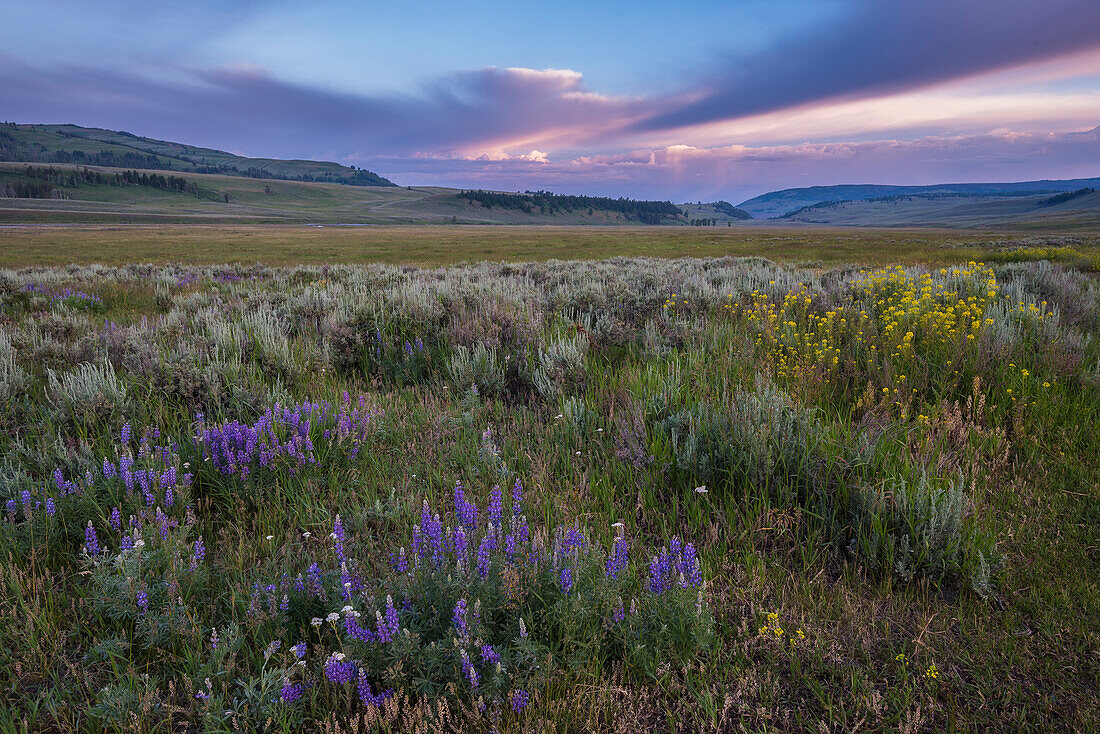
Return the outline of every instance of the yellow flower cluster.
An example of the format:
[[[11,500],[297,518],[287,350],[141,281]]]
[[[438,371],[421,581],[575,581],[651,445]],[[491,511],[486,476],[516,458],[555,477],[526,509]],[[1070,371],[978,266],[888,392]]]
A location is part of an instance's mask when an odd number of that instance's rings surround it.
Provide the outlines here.
[[[897,366],[920,351],[974,337],[993,320],[985,316],[987,308],[999,296],[995,275],[981,263],[972,262],[965,266],[910,278],[901,267],[862,272],[851,284],[852,304],[828,309],[817,306],[822,298],[805,286],[788,292],[778,304],[759,291],[752,292],[751,304],[740,309],[758,333],[757,343],[769,357],[779,378],[828,379],[846,358],[870,365],[881,358],[892,360]],[[895,377],[899,388],[905,388],[905,375]]]
[[[765,624],[758,628],[758,633],[762,636],[782,640],[787,633],[782,626],[777,613],[773,612],[767,615],[767,620]],[[805,640],[806,636],[804,632],[800,628],[794,631],[796,632],[788,637],[790,644],[793,646],[800,642]]]
[[[986,309],[997,298],[998,286],[992,270],[985,268],[984,264],[971,261],[966,267],[939,270],[940,282],[934,282],[932,274],[926,273],[914,278],[908,276],[900,266],[871,272],[861,272],[861,277],[852,283],[856,295],[865,301],[874,314],[883,348],[896,357],[908,357],[914,354],[917,339],[929,346],[951,342],[958,338],[974,339],[982,326],[993,322],[984,317]]]

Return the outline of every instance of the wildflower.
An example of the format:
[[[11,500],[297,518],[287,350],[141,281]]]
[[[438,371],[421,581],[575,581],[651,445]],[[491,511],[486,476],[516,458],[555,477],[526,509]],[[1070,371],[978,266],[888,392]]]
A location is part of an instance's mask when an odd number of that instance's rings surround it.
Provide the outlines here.
[[[280,694],[280,699],[282,703],[289,704],[297,702],[301,697],[303,693],[304,687],[302,683],[292,683],[287,682],[281,689]]]
[[[144,614],[148,607],[148,596],[146,590],[140,590],[136,596],[137,605],[141,609],[141,613]]]
[[[699,494],[706,494],[708,491],[706,485],[704,485],[696,487],[694,491]]]
[[[500,656],[491,645],[486,644],[482,646],[480,653],[483,660],[489,664],[498,664],[501,660]]]
[[[620,573],[626,568],[628,561],[628,545],[625,537],[620,535],[613,543],[612,551],[607,560],[605,573],[608,578],[618,580]]]
[[[345,661],[345,654],[337,652],[331,655],[326,661],[324,665],[324,674],[329,681],[335,684],[342,685],[347,683],[354,679],[358,671],[358,665],[353,661]]]
[[[327,616],[325,621],[332,623],[338,621],[340,617],[340,614],[336,612],[330,612]]]
[[[530,702],[530,696],[526,691],[520,690],[515,690],[511,692],[510,699],[512,710],[517,713],[523,710]]]
[[[194,571],[203,560],[205,556],[205,548],[201,534],[196,540],[194,545],[192,558],[190,564],[191,570]]]
[[[85,542],[83,548],[86,553],[91,556],[97,556],[100,552],[100,548],[95,528],[94,527],[92,521],[89,521],[86,527],[85,534]]]
[[[212,628],[210,639],[211,649],[215,651],[218,650],[220,643],[220,639],[217,632],[216,628]]]
[[[612,618],[615,623],[619,623],[624,620],[626,615],[623,603],[621,597],[617,597],[616,601],[616,605],[612,614]]]
[[[528,638],[528,632],[522,617],[519,617],[519,634],[521,638]]]
[[[471,662],[467,653],[464,649],[460,649],[460,654],[463,676],[468,679],[472,687],[476,688],[480,679],[478,674]]]
[[[926,678],[934,679],[938,679],[938,670],[934,662],[926,669],[924,674]]]
[[[388,689],[377,694],[374,694],[364,672],[360,671],[359,679],[357,683],[357,691],[361,701],[365,706],[377,707],[381,706],[394,693],[393,689]]]
[[[329,536],[335,540],[335,552],[337,559],[342,562],[346,560],[344,548],[345,534],[340,515],[337,514],[334,521],[333,533]]]
[[[54,499],[51,497],[47,497],[45,501],[45,510],[48,517],[53,517],[56,511],[56,507]]]
[[[469,629],[466,616],[467,612],[467,601],[463,598],[458,600],[453,611],[452,622],[455,628],[460,634],[465,635],[469,634]]]
[[[569,594],[574,585],[572,570],[565,566],[560,573],[560,585],[563,592],[567,595]]]

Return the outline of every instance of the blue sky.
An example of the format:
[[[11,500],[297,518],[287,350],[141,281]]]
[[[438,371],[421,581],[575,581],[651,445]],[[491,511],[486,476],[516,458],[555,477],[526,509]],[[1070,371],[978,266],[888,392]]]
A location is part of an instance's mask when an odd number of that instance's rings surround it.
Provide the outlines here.
[[[0,118],[23,122],[70,122],[111,128],[259,156],[328,158],[371,168],[401,183],[523,188],[678,199],[741,198],[775,188],[817,184],[868,182],[905,183],[1099,175],[1100,162],[1100,4],[1094,0],[931,0],[891,3],[856,0],[753,0],[672,4],[652,2],[240,2],[41,1],[29,4],[4,1],[0,40]]]

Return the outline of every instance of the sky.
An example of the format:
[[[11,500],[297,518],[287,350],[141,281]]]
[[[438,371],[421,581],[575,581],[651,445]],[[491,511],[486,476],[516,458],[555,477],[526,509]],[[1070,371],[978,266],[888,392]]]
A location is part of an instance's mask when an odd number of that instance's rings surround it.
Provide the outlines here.
[[[231,151],[248,156],[332,160],[373,170],[402,185],[438,185],[698,201],[739,201],[770,190],[845,183],[920,184],[1100,176],[1100,0],[735,0],[676,3],[635,0],[482,1],[266,0],[95,0],[0,1],[0,119],[17,122],[76,123]]]

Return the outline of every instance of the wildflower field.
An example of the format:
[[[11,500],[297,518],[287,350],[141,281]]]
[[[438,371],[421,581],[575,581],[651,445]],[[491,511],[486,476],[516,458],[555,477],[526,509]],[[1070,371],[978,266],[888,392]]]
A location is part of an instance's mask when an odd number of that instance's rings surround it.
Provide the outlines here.
[[[152,265],[31,267],[0,273],[0,732],[839,731],[1082,731],[1100,727],[1100,282],[1079,262],[1051,262],[1040,249],[996,262],[804,269],[757,258],[651,259],[460,265],[434,269],[390,265],[253,267]]]

